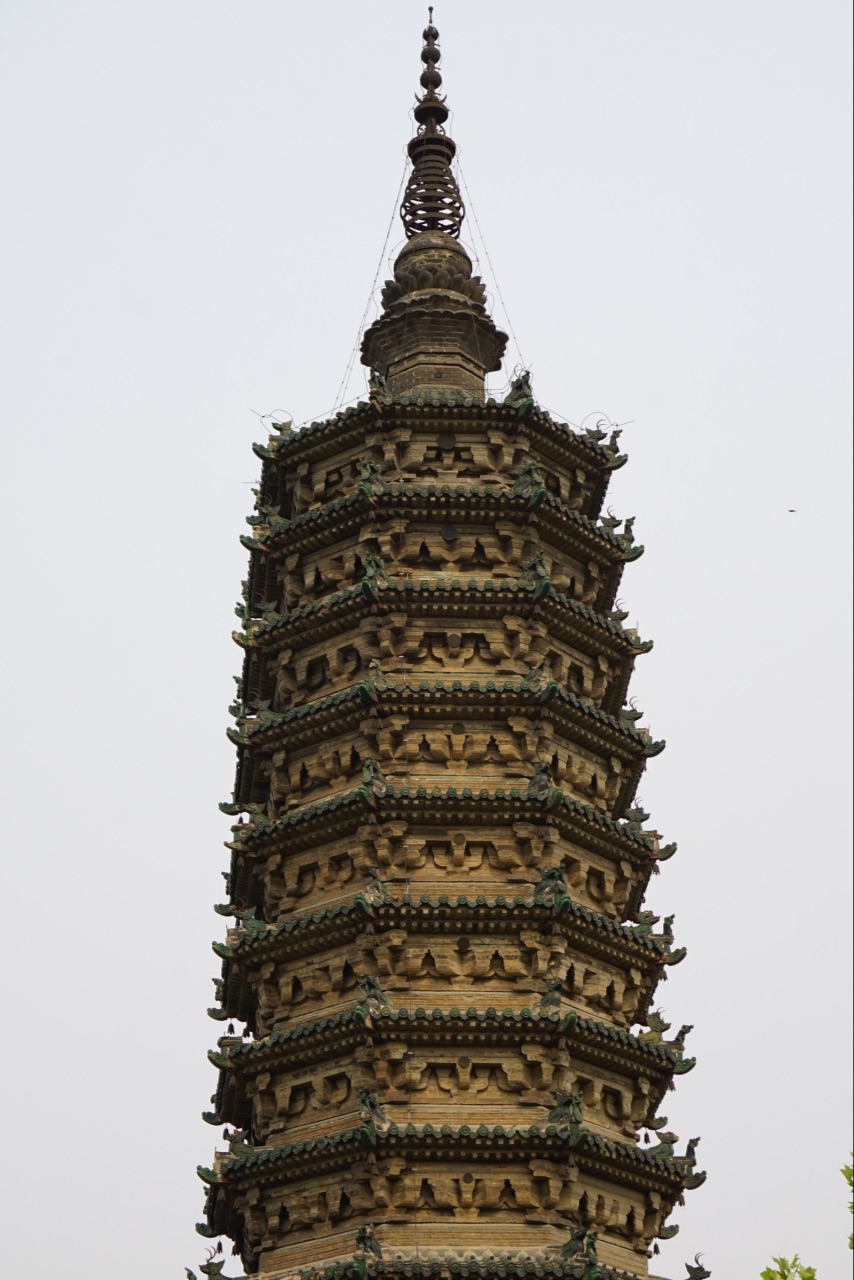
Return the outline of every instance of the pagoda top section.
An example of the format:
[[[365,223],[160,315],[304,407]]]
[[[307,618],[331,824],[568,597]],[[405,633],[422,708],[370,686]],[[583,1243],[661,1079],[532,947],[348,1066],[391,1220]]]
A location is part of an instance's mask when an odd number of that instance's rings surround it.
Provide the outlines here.
[[[449,112],[441,87],[439,33],[432,21],[432,10],[423,34],[421,89],[414,111],[417,129],[407,148],[412,167],[400,211],[407,242],[395,261],[394,280],[386,281],[382,294],[383,314],[364,332],[361,361],[376,372],[393,395],[420,389],[462,390],[468,396],[484,397],[486,373],[499,370],[508,336],[497,329],[487,311],[485,285],[473,272],[471,259],[459,241],[465,210],[452,166],[457,146],[444,130]]]
[[[422,232],[438,231],[458,239],[465,213],[459,190],[451,168],[457,146],[445,132],[444,125],[449,115],[445,99],[437,94],[443,80],[438,65],[442,54],[437,44],[439,33],[431,21],[423,31],[424,44],[420,57],[425,66],[419,81],[424,91],[413,112],[419,128],[407,148],[413,167],[400,212],[407,238],[411,239]]]

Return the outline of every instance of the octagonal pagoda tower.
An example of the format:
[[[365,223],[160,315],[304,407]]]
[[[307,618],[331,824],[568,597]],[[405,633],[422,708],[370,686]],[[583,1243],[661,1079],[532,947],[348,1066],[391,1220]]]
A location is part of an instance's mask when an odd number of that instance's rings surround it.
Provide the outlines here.
[[[226,1130],[225,1149],[199,1174],[208,1187],[203,1237],[230,1236],[249,1276],[324,1275],[646,1277],[656,1239],[675,1234],[670,1211],[705,1175],[694,1172],[695,1139],[681,1155],[658,1110],[675,1077],[694,1065],[653,1007],[657,983],[685,952],[674,948],[671,926],[642,909],[649,877],[670,854],[634,800],[646,762],[659,751],[626,698],[635,658],[649,649],[613,603],[625,564],[640,556],[631,523],[600,516],[611,473],[626,462],[615,432],[572,430],[539,407],[524,373],[501,401],[485,397],[485,374],[499,368],[506,340],[486,311],[484,288],[458,238],[463,221],[432,19],[425,31],[411,173],[401,212],[407,239],[383,292],[383,315],[365,332],[361,356],[372,372],[368,400],[296,433],[283,424],[257,452],[262,464],[237,641],[245,655],[230,733],[238,752],[227,900],[216,909],[234,922],[214,950],[223,963],[211,1017],[229,1025],[210,1057],[220,1076],[207,1121]],[[202,1272],[224,1274],[215,1254]]]

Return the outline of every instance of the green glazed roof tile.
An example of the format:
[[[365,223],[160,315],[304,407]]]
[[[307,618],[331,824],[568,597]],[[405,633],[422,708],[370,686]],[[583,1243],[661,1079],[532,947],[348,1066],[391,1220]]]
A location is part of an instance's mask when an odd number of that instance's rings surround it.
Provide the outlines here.
[[[581,1127],[565,1124],[535,1124],[514,1126],[497,1124],[399,1124],[390,1122],[370,1130],[364,1125],[350,1127],[331,1135],[306,1139],[276,1147],[263,1147],[249,1153],[233,1157],[223,1162],[220,1172],[222,1179],[232,1174],[276,1164],[288,1163],[299,1156],[331,1153],[340,1148],[384,1145],[394,1139],[415,1139],[420,1143],[431,1140],[449,1139],[456,1143],[473,1139],[511,1146],[542,1142],[565,1142],[574,1149],[588,1148],[616,1159],[681,1178],[685,1171],[684,1161],[654,1153],[633,1145],[609,1141]]]
[[[456,591],[478,594],[495,594],[500,593],[533,595],[536,586],[511,579],[490,580],[454,577],[429,580],[377,583],[378,591],[385,596],[394,593],[406,598]],[[277,620],[269,623],[257,622],[252,624],[253,635],[261,638],[287,628],[294,623],[329,611],[341,605],[364,602],[366,609],[370,606],[358,585],[332,593],[321,600],[300,606],[285,613]],[[547,601],[556,603],[561,607],[603,629],[635,650],[651,647],[651,642],[642,642],[629,635],[619,623],[560,592],[552,590],[548,595],[539,599],[540,608]]]
[[[524,1258],[513,1252],[485,1249],[480,1257],[474,1258],[461,1256],[460,1252],[431,1250],[428,1257],[396,1256],[381,1259],[360,1260],[360,1273],[382,1280],[393,1277],[403,1277],[407,1280],[438,1280],[448,1274],[461,1280],[537,1280],[584,1280],[588,1265],[583,1258],[564,1259],[552,1252],[525,1249]],[[299,1273],[299,1280],[352,1280],[354,1262],[349,1260],[327,1264],[321,1267],[305,1269]],[[598,1280],[637,1280],[629,1273],[597,1263],[596,1274]],[[269,1280],[284,1280],[294,1272],[290,1270],[270,1275]],[[650,1276],[650,1280],[660,1279]]]
[[[272,834],[278,834],[315,816],[356,804],[369,806],[364,787],[360,785],[340,792],[331,797],[304,805],[275,820],[266,819],[232,828],[236,842],[245,843]],[[487,789],[462,788],[461,793],[455,788],[394,786],[387,782],[383,802],[396,799],[478,799],[486,801],[509,800],[525,804],[538,814],[541,809],[540,803],[528,798],[527,791],[516,787]],[[634,824],[614,820],[582,803],[564,795],[559,806],[590,823],[629,841],[650,857],[653,849],[653,836],[632,829]]]
[[[541,911],[549,908],[537,899],[537,886],[532,886],[531,892],[517,894],[511,897],[501,894],[491,896],[483,894],[442,894],[435,896],[425,893],[416,896],[408,893],[396,899],[386,890],[385,901],[374,904],[361,892],[349,900],[327,908],[288,916],[276,923],[267,925],[265,932],[244,933],[230,945],[228,959],[235,953],[277,940],[319,925],[352,918],[357,927],[363,927],[361,918],[374,911],[393,915],[405,909],[448,907],[452,908],[517,909]],[[625,925],[573,901],[567,896],[560,909],[595,929],[658,956],[667,954],[667,946],[653,936],[636,934],[632,924]]]
[[[368,495],[357,488],[328,502],[289,519],[276,519],[274,529],[264,530],[263,524],[256,526],[255,539],[249,539],[253,549],[264,549],[285,539],[289,539],[311,525],[337,517],[351,508],[364,507],[368,510],[381,506],[394,505],[395,499],[444,498],[456,497],[468,502],[473,498],[503,505],[525,514],[527,520],[532,514],[525,497],[514,493],[512,483],[501,485],[490,483],[448,484],[430,483],[389,483],[381,493]],[[567,505],[559,498],[547,492],[541,504],[565,520],[622,552],[631,550],[633,558],[637,558],[638,547],[629,548],[623,538]]]
[[[393,679],[383,678],[383,683],[379,684],[369,678],[355,685],[280,713],[275,723],[261,723],[252,715],[238,717],[247,728],[242,736],[232,731],[228,734],[234,740],[244,741],[265,730],[289,724],[360,698],[360,685],[371,683],[381,691],[404,697],[416,690],[422,693],[529,693],[532,701],[540,702],[540,694],[525,685],[525,677],[518,676],[501,679],[464,679],[434,677],[416,682],[396,683]],[[555,686],[553,692],[561,702],[643,748],[649,746],[648,737],[568,690]]]
[[[557,1029],[566,1024],[567,1016],[560,1017],[556,1014],[542,1014],[529,1008],[518,1010],[499,1010],[493,1007],[483,1010],[472,1008],[446,1011],[419,1006],[413,1009],[383,1009],[374,1021],[379,1028],[384,1024],[429,1022],[449,1025],[467,1023],[486,1025],[525,1024],[552,1037]],[[244,1043],[229,1049],[227,1056],[229,1064],[237,1067],[239,1060],[282,1046],[296,1044],[327,1032],[342,1030],[362,1031],[363,1022],[353,1009],[339,1014],[318,1018],[281,1032],[275,1032],[263,1039]],[[578,1029],[598,1039],[608,1040],[656,1061],[663,1067],[672,1067],[678,1060],[679,1054],[665,1045],[647,1042],[630,1033],[575,1013],[566,1027],[566,1032]]]

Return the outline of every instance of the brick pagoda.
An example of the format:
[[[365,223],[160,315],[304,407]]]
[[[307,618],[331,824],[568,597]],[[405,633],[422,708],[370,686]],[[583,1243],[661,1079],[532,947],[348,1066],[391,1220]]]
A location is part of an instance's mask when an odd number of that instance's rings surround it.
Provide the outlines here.
[[[207,1190],[203,1237],[230,1237],[249,1277],[460,1276],[646,1277],[656,1240],[675,1234],[670,1212],[705,1175],[694,1170],[695,1139],[680,1153],[658,1110],[675,1077],[694,1065],[655,1009],[656,987],[685,952],[643,904],[650,876],[671,853],[634,800],[647,760],[660,752],[626,699],[635,659],[649,649],[614,605],[624,566],[641,554],[628,521],[600,515],[611,473],[625,463],[615,432],[572,430],[540,407],[523,372],[502,400],[485,397],[485,375],[500,368],[506,340],[487,313],[483,286],[458,238],[463,221],[432,20],[425,32],[411,176],[401,211],[407,239],[383,292],[383,314],[364,334],[361,358],[371,371],[368,400],[297,432],[282,423],[257,453],[262,463],[237,640],[245,657],[229,731],[238,753],[226,902],[216,908],[233,923],[214,950],[223,963],[211,1017],[228,1026],[210,1057],[220,1077],[207,1120],[227,1133],[212,1168],[198,1170]],[[220,1276],[226,1263],[213,1253],[201,1271]]]

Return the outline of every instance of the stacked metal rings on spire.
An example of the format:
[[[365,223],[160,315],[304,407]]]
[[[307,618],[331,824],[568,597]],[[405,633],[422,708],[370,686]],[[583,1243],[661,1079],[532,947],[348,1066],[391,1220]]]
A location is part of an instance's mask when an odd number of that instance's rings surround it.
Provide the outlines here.
[[[407,146],[413,168],[400,210],[407,239],[426,231],[440,231],[455,238],[459,237],[465,212],[459,189],[450,167],[457,147],[445,133],[443,126],[449,114],[444,98],[437,96],[443,80],[437,66],[442,55],[436,43],[439,34],[431,21],[423,31],[424,45],[420,56],[424,66],[420,79],[424,94],[417,102],[414,113],[419,131]]]

